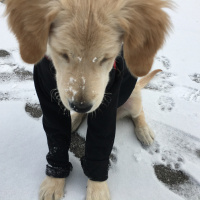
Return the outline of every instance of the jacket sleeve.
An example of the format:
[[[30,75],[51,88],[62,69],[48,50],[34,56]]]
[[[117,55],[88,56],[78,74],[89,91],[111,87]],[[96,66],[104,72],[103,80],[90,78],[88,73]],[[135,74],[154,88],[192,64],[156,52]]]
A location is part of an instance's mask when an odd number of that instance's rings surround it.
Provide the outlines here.
[[[85,157],[81,158],[81,162],[85,175],[90,179],[94,181],[103,181],[107,180],[108,176],[109,162],[109,158],[113,145],[115,136],[116,124],[116,115],[118,103],[118,99],[119,91],[123,74],[123,72],[119,72],[114,69],[111,72],[111,79],[106,89],[106,93],[110,95],[105,98],[107,98],[100,106],[95,112],[95,114],[88,114],[88,127],[87,132],[85,152]]]
[[[59,99],[58,94],[55,89],[56,87],[56,83],[54,75],[51,71],[51,62],[44,58],[42,61],[34,66],[34,81],[36,90],[40,103],[43,113],[43,126],[46,133],[49,151],[46,157],[48,164],[46,167],[46,175],[59,178],[63,178],[68,176],[72,168],[72,166],[69,160],[68,152],[70,144],[71,136],[71,121],[70,112],[62,109],[64,108],[60,102],[55,98]]]

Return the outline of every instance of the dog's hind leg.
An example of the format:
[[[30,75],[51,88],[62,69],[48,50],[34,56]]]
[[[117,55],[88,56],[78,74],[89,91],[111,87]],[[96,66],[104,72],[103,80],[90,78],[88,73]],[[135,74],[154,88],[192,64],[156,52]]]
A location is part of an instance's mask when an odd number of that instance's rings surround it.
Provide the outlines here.
[[[149,145],[153,143],[154,138],[154,134],[152,130],[151,130],[146,122],[143,110],[142,105],[140,90],[135,89],[125,104],[120,107],[117,112],[117,119],[119,119],[125,117],[129,117],[132,119],[135,126],[135,133],[138,139],[142,144]]]
[[[154,134],[153,132],[146,122],[142,104],[141,94],[141,90],[155,75],[157,73],[162,70],[155,70],[143,78],[138,81],[136,85],[134,90],[129,98],[125,103],[125,104],[118,108],[117,113],[117,120],[124,117],[130,117],[132,120],[135,126],[135,133],[138,139],[142,144],[149,145],[153,143],[154,139]]]
[[[71,114],[71,127],[72,133],[76,131],[79,127],[87,115],[88,114],[83,114],[74,112],[74,113]]]
[[[151,145],[153,143],[154,139],[155,136],[153,131],[151,129],[146,122],[144,114],[144,111],[142,110],[139,116],[131,119],[133,120],[135,127],[135,133],[137,137],[141,142],[142,144],[147,145]]]
[[[135,126],[135,133],[138,139],[142,144],[149,145],[153,143],[154,138],[154,134],[150,128],[149,127],[145,120],[144,111],[143,113],[142,104],[140,90],[136,90],[138,89],[136,88],[131,95],[125,104],[118,108],[117,113],[117,120],[118,120],[124,117],[130,117],[132,120]]]

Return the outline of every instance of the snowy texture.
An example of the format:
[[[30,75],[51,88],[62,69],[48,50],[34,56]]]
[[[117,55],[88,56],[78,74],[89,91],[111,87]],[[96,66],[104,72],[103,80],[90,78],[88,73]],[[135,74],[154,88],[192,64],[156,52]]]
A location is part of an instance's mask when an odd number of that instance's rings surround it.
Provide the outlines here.
[[[70,84],[74,84],[74,82],[77,82],[75,81],[77,80],[72,77],[70,77],[70,81],[69,82]]]
[[[97,61],[97,57],[93,58],[92,62],[95,63]]]
[[[142,93],[144,109],[148,123],[155,132],[156,138],[154,144],[149,147],[145,147],[140,144],[134,134],[134,128],[132,122],[127,119],[121,120],[117,124],[116,138],[111,158],[111,165],[108,182],[113,200],[170,200],[200,200],[200,194],[200,74],[200,12],[200,2],[196,0],[175,0],[177,7],[176,12],[170,11],[169,13],[173,21],[174,29],[162,50],[158,52],[152,69],[160,68],[164,71],[158,74],[152,82],[146,86]],[[46,137],[43,129],[41,118],[33,118],[26,109],[28,104],[39,105],[32,79],[32,65],[25,64],[20,58],[17,41],[8,29],[5,18],[0,17],[0,48],[2,55],[0,59],[0,134],[1,138],[0,143],[0,200],[38,200],[38,187],[45,176],[46,155],[47,151]],[[65,190],[66,194],[63,200],[83,200],[85,196],[87,179],[83,173],[79,159],[71,152],[70,159],[73,165],[73,171],[67,179]],[[166,184],[168,180],[158,181],[157,175],[159,165],[170,167],[174,175],[184,173],[185,180],[177,185]],[[85,121],[77,132],[85,139],[87,126]],[[4,11],[5,7],[0,2],[0,16]],[[84,87],[86,79],[82,76]],[[72,77],[69,82],[74,82]],[[70,90],[75,96],[75,91]],[[159,169],[164,173],[164,168]]]
[[[80,63],[82,61],[82,57],[77,57],[77,58],[79,61]]]

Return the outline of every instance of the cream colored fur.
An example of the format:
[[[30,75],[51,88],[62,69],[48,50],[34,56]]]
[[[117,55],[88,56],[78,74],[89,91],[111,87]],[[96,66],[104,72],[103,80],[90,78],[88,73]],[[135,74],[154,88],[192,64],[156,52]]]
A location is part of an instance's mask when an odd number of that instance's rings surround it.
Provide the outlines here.
[[[110,197],[109,187],[108,189],[107,181],[101,182],[99,182],[88,180],[87,189],[87,195],[86,200],[108,200],[112,199]]]
[[[118,54],[121,48],[122,42],[124,47],[124,57],[131,73],[136,76],[144,76],[150,71],[156,51],[163,45],[166,36],[170,27],[170,21],[167,13],[162,9],[171,6],[170,2],[165,0],[100,0],[96,1],[86,0],[29,0],[6,0],[8,20],[12,31],[14,32],[19,42],[21,55],[25,62],[32,63],[38,62],[44,55],[47,51],[48,45],[48,53],[53,61],[56,71],[56,77],[57,85],[62,102],[67,109],[72,110],[73,108],[71,103],[75,102],[82,105],[90,105],[92,106],[88,113],[95,111],[99,106],[103,100],[106,86],[109,80],[109,73]]]
[[[151,68],[155,54],[163,44],[171,26],[169,17],[163,8],[171,8],[171,3],[167,0],[60,0],[6,0],[5,3],[7,7],[6,12],[11,30],[13,31],[19,41],[20,53],[23,60],[28,63],[37,63],[43,58],[46,52],[51,58],[55,66],[57,86],[62,102],[68,110],[73,110],[69,102],[75,102],[79,104],[89,104],[93,106],[87,113],[95,111],[102,102],[105,94],[105,89],[109,80],[109,73],[113,66],[113,62],[118,55],[123,44],[125,60],[130,71],[133,75],[138,77],[148,74]],[[126,116],[131,117],[135,125],[135,132],[139,140],[144,144],[148,145],[152,143],[154,138],[154,134],[148,126],[145,119],[141,101],[140,89],[149,81],[155,72],[138,82],[131,96],[124,105],[119,108],[117,114],[118,119]],[[59,199],[63,194],[65,179],[60,179],[47,177],[42,184],[40,190],[40,200],[50,200]],[[109,199],[107,182],[96,182],[88,181],[87,196],[87,200],[105,200]],[[85,116],[76,114],[72,116],[72,131],[78,128],[84,117]]]
[[[59,200],[63,197],[64,193],[65,179],[66,178],[57,178],[49,177],[47,176],[42,183],[40,187],[39,200]]]

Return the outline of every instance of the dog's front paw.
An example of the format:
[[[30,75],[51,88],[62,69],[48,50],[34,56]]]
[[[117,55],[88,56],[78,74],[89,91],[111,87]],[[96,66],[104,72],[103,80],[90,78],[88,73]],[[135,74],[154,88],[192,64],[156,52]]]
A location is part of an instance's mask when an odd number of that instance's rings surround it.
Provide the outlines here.
[[[140,141],[142,144],[147,145],[151,145],[153,143],[154,139],[155,136],[153,131],[150,129],[148,125],[147,126],[141,127],[136,127],[135,129],[135,133],[137,137]]]
[[[65,178],[55,178],[47,176],[42,183],[40,187],[39,199],[42,200],[60,200],[64,195]]]
[[[108,186],[106,181],[102,182],[99,182],[88,180],[87,191],[87,195],[86,200],[110,200],[110,194]]]

